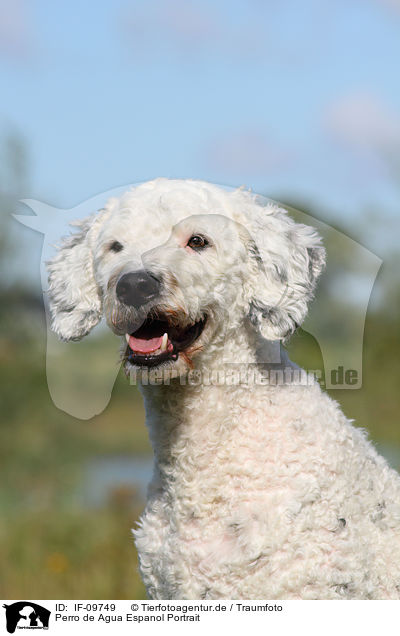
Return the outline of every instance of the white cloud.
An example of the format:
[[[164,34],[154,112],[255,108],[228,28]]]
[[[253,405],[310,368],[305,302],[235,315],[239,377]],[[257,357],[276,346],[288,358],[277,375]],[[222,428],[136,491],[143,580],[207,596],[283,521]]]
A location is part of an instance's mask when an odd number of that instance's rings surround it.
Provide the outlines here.
[[[11,2],[8,0],[0,0],[0,56],[15,60],[25,60],[31,52],[32,44],[32,32],[30,23],[28,6],[26,0],[14,0]]]
[[[199,55],[228,55],[242,59],[245,55],[257,56],[266,46],[266,29],[260,27],[256,20],[257,16],[256,7],[247,6],[246,10],[247,18],[241,22],[236,17],[236,13],[229,10],[229,5],[223,6],[198,0],[149,0],[148,2],[128,5],[122,11],[119,23],[124,39],[133,53],[137,56],[144,52],[148,55],[159,56],[171,52],[189,58]]]
[[[375,0],[380,4],[382,4],[388,7],[397,11],[400,11],[400,0]]]
[[[392,151],[400,147],[400,113],[373,94],[360,92],[349,95],[338,100],[329,107],[325,119],[325,127],[335,140],[363,151]]]
[[[253,128],[229,134],[223,134],[207,143],[203,153],[208,166],[225,177],[229,176],[231,178],[264,177],[273,171],[284,168],[289,164],[293,155],[279,147],[265,132]]]

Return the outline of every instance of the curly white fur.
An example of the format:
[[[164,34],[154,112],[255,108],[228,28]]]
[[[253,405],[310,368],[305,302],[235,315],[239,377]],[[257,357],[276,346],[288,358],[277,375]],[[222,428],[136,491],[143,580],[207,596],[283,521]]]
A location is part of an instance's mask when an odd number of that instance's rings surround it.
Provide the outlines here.
[[[280,364],[261,364],[260,355],[290,335],[304,318],[318,276],[324,264],[324,251],[314,229],[293,223],[284,210],[242,190],[231,192],[203,182],[159,179],[134,188],[119,199],[110,200],[103,211],[81,223],[79,232],[65,242],[49,266],[50,296],[54,329],[63,340],[80,339],[105,315],[111,328],[120,336],[144,319],[142,313],[119,306],[114,289],[120,273],[145,268],[163,277],[166,289],[157,307],[185,317],[188,325],[207,314],[207,324],[190,356],[169,364],[170,379],[159,386],[142,386],[146,409],[146,418],[155,455],[155,468],[145,511],[135,534],[141,572],[150,598],[388,599],[400,597],[400,478],[375,451],[361,430],[354,428],[335,403],[314,383],[304,386],[289,381],[284,384],[184,382],[191,364],[202,375],[227,368],[264,370],[294,368],[283,352]],[[189,235],[200,231],[210,237],[212,248],[198,255],[185,247]],[[117,254],[109,249],[114,240],[124,247]]]

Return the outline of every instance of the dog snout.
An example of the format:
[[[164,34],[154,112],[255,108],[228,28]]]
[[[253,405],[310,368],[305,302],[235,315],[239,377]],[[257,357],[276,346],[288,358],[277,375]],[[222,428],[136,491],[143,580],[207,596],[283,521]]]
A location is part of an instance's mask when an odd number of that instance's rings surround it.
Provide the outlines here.
[[[121,276],[117,283],[116,290],[117,299],[124,304],[138,309],[152,301],[159,296],[161,287],[161,281],[154,275],[144,270],[126,273]]]

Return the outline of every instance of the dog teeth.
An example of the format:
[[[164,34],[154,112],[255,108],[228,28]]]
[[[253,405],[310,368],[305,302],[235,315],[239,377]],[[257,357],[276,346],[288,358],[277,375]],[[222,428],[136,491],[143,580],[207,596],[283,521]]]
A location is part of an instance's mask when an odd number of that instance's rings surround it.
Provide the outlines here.
[[[161,349],[161,352],[163,352],[167,350],[168,338],[168,334],[166,333],[164,333],[160,349]]]
[[[130,334],[126,333],[125,336],[125,338],[128,344],[129,344],[130,336]]]

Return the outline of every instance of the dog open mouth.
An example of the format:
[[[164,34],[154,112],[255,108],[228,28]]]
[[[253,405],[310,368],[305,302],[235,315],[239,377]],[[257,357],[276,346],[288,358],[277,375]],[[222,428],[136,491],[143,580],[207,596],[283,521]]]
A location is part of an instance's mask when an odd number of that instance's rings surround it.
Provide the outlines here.
[[[206,321],[206,317],[199,321],[184,327],[173,325],[169,322],[166,316],[158,316],[154,318],[148,317],[138,330],[125,335],[127,343],[126,359],[131,363],[137,366],[142,366],[153,367],[169,361],[173,361],[177,360],[180,352],[184,353],[200,336],[204,328]]]

